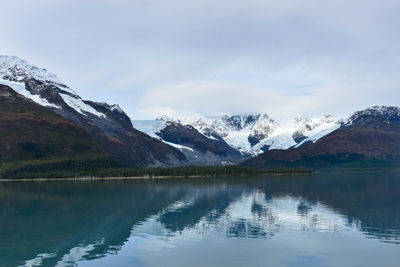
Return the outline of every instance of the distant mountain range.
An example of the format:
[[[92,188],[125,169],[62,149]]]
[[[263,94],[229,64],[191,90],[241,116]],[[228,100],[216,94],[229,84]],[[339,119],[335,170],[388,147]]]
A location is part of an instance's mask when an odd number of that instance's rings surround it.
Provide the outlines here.
[[[189,157],[200,163],[209,163],[215,161],[239,161],[262,153],[269,150],[276,149],[287,149],[291,147],[296,147],[310,142],[314,142],[320,138],[340,127],[341,121],[334,117],[329,115],[319,118],[308,119],[306,118],[296,118],[290,123],[281,123],[271,118],[266,114],[254,114],[250,115],[237,115],[231,116],[227,115],[215,117],[173,118],[164,116],[156,120],[133,121],[134,127],[147,134],[162,141],[174,146],[179,149]],[[201,138],[201,144],[198,143]]]
[[[330,115],[317,118],[295,118],[289,123],[276,120],[266,114],[228,115],[211,117],[171,118],[164,116],[155,120],[131,120],[118,105],[112,105],[81,99],[78,94],[47,71],[36,67],[16,57],[0,56],[0,162],[6,162],[22,160],[47,159],[51,160],[85,158],[112,157],[130,166],[166,166],[240,163],[245,165],[266,168],[289,167],[308,167],[317,168],[361,162],[371,165],[371,160],[377,162],[392,162],[400,156],[400,108],[375,106],[355,113],[347,119],[340,119]]]

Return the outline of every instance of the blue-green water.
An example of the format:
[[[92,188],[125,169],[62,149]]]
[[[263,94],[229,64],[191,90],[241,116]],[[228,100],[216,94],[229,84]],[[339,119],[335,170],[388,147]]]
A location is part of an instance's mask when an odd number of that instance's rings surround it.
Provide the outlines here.
[[[307,176],[247,177],[146,180],[110,181],[0,182],[0,266],[206,266],[400,266],[400,172],[356,172],[322,174]]]

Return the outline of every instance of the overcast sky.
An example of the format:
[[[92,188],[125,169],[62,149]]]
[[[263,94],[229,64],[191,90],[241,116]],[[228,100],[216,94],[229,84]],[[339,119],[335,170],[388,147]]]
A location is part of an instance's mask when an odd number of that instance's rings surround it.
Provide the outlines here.
[[[2,12],[0,27],[0,54],[13,55],[20,57],[55,74],[84,98],[118,104],[134,119],[152,118],[165,114],[205,114],[266,112],[275,117],[316,116],[327,114],[345,116],[356,110],[376,104],[400,106],[400,0],[291,0],[229,0],[189,0],[145,0],[141,1],[129,0],[96,1],[82,0],[0,0]]]

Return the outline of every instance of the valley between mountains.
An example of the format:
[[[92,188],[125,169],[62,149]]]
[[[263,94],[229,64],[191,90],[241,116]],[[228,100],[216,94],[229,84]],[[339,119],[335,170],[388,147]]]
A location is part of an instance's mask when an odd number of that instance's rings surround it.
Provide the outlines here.
[[[263,169],[296,168],[323,169],[398,168],[400,160],[400,111],[399,107],[375,106],[355,112],[347,118],[338,118],[332,115],[314,118],[296,118],[288,122],[279,121],[266,114],[227,115],[208,117],[201,116],[188,118],[169,117],[165,116],[154,120],[136,120],[130,117],[116,104],[101,103],[83,99],[73,90],[63,83],[53,74],[16,57],[0,56],[0,167],[4,172],[13,168],[53,163],[66,168],[70,166],[90,166],[87,168],[131,168],[179,166],[197,165],[202,166],[223,166],[235,164]]]

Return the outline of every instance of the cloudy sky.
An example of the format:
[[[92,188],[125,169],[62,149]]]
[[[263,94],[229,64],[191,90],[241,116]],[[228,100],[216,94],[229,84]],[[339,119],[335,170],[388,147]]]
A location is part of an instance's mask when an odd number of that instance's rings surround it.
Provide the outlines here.
[[[153,118],[163,114],[205,114],[266,112],[276,117],[315,116],[326,114],[345,116],[355,110],[376,104],[383,105],[400,105],[400,0],[240,0],[193,0],[189,1],[177,0],[108,0],[87,1],[77,0],[0,0],[2,12],[0,27],[0,54],[15,55],[54,73],[63,81],[86,99],[119,104],[134,119]]]

